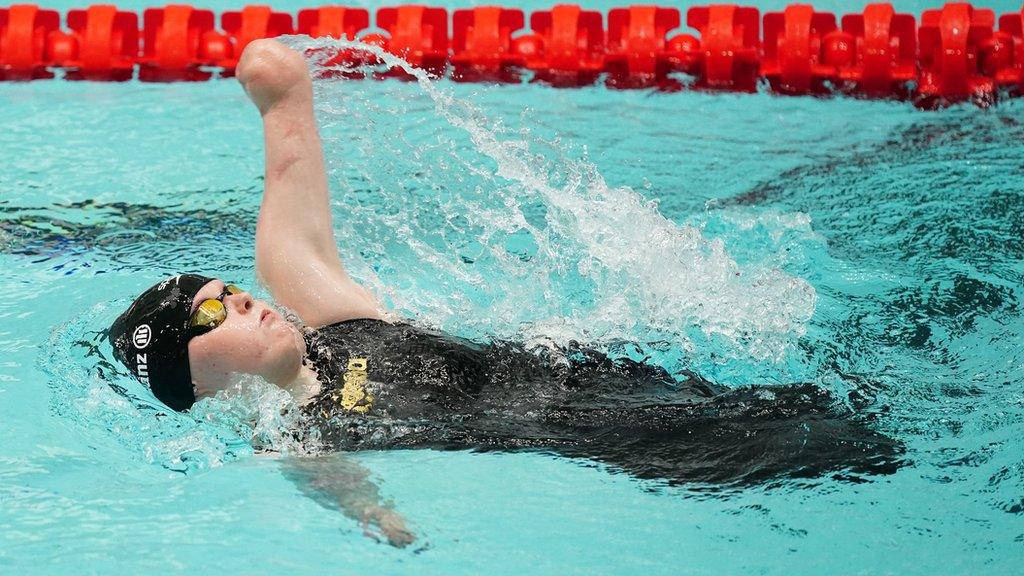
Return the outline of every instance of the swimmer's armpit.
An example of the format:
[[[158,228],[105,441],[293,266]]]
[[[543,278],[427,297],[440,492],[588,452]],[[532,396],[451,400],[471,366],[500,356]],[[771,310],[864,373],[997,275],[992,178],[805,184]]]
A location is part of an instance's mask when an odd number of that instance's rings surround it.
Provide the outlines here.
[[[402,516],[395,511],[390,503],[382,502],[378,488],[370,479],[370,472],[359,464],[338,453],[310,458],[286,458],[281,461],[283,475],[297,485],[301,492],[326,508],[339,511],[360,523],[367,535],[376,539],[385,538],[390,545],[402,548],[417,540],[415,535],[408,529]]]

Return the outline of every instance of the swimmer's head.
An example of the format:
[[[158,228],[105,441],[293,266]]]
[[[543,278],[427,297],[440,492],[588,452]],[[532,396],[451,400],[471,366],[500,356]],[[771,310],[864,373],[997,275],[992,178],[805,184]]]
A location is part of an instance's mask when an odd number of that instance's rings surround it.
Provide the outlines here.
[[[108,333],[116,357],[141,381],[148,384],[156,397],[174,410],[187,410],[196,400],[191,380],[187,345],[189,340],[188,324],[194,298],[211,279],[193,274],[185,274],[164,280],[142,293],[125,312],[114,321]]]
[[[255,374],[280,385],[294,379],[300,368],[305,349],[299,330],[267,304],[238,289],[227,289],[223,281],[192,274],[185,274],[165,280],[145,291],[110,327],[109,336],[117,358],[139,379],[148,384],[157,398],[175,410],[187,410],[198,399],[212,395],[229,385],[235,373]],[[197,311],[208,299],[218,313],[215,317],[204,317],[204,311]]]

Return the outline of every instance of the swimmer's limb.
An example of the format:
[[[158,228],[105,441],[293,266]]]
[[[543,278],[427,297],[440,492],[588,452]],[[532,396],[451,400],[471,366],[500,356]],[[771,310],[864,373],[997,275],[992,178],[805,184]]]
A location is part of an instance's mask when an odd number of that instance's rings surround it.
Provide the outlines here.
[[[378,488],[370,479],[370,471],[340,453],[314,457],[295,457],[282,460],[282,473],[306,495],[326,508],[340,511],[360,524],[368,536],[376,539],[385,538],[392,546],[403,548],[416,540],[415,535],[408,529],[402,516],[394,510],[392,503],[382,501]]]
[[[313,109],[312,83],[303,57],[275,40],[263,39],[248,44],[236,69],[236,76],[261,115],[265,140],[265,188],[256,231],[256,272],[277,302],[295,311],[307,325],[315,327],[355,318],[381,318],[384,314],[383,306],[376,297],[349,277],[339,257],[333,231],[323,151]]]

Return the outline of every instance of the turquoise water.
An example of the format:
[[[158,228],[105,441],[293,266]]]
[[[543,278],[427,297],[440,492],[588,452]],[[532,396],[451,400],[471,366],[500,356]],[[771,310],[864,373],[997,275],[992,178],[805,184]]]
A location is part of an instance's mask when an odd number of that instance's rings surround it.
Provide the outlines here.
[[[0,573],[170,572],[512,574],[898,573],[902,574],[1017,573],[1024,556],[1024,319],[1024,178],[1020,100],[984,112],[968,106],[927,114],[900,103],[826,99],[507,86],[344,81],[317,85],[340,251],[352,271],[408,317],[467,336],[580,339],[626,354],[622,341],[636,342],[665,367],[690,367],[724,384],[812,381],[876,416],[876,427],[906,443],[910,464],[893,474],[856,483],[831,478],[777,482],[739,489],[640,482],[592,463],[543,455],[410,451],[353,454],[420,537],[413,549],[397,550],[367,538],[357,523],[307,497],[281,472],[285,460],[304,448],[290,441],[280,397],[256,383],[242,395],[200,403],[190,416],[158,417],[141,386],[107,369],[109,353],[96,336],[136,293],[164,275],[191,269],[253,285],[252,238],[261,189],[262,142],[258,118],[234,81],[166,85],[43,82],[0,85],[0,292]]]

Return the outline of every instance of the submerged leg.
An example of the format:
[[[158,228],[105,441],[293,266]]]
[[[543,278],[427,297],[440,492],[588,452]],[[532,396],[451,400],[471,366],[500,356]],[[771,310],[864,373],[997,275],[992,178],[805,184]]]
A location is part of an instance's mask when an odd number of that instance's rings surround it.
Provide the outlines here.
[[[783,387],[744,388],[723,393],[706,402],[683,404],[654,404],[623,409],[614,408],[568,409],[564,413],[569,419],[562,424],[579,440],[558,446],[556,450],[565,455],[591,458],[611,465],[640,478],[663,479],[675,482],[749,483],[779,477],[815,477],[830,473],[851,473],[851,479],[863,474],[889,474],[901,467],[904,450],[900,442],[872,429],[865,420],[837,405],[828,393],[812,385],[795,385]]]

